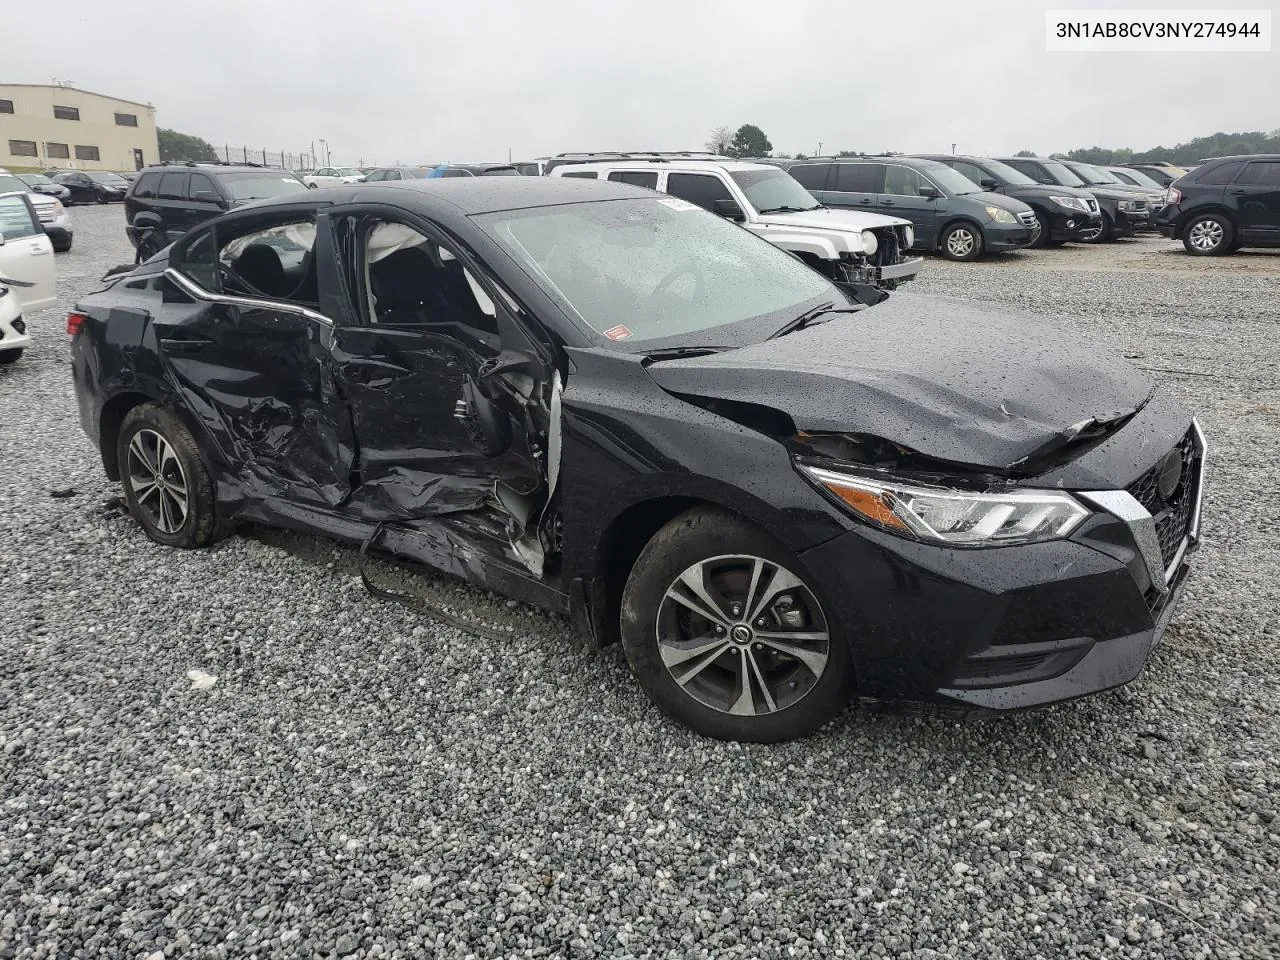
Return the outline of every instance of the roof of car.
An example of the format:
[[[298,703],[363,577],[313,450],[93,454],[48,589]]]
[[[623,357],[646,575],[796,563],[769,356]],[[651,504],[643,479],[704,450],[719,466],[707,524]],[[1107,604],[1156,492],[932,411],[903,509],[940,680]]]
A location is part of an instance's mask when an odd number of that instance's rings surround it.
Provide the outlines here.
[[[632,159],[625,159],[576,162],[561,165],[557,170],[563,170],[567,173],[584,170],[644,169],[655,168],[675,168],[705,171],[724,170],[731,172],[758,169],[761,164],[748,160],[723,160],[685,159],[677,157],[639,157]]]
[[[415,205],[415,201],[447,203],[462,215],[469,215],[563,204],[632,198],[651,199],[656,195],[650,190],[621,183],[575,178],[510,177],[475,177],[471,178],[441,178],[367,183],[331,188],[325,191],[333,202],[351,202],[374,201]],[[312,192],[286,194],[255,202],[254,209],[299,202]]]
[[[253,165],[199,162],[195,163],[173,162],[148,165],[136,173],[159,172],[183,172],[193,170],[199,170],[206,173],[241,172],[293,173],[290,171],[258,165]]]

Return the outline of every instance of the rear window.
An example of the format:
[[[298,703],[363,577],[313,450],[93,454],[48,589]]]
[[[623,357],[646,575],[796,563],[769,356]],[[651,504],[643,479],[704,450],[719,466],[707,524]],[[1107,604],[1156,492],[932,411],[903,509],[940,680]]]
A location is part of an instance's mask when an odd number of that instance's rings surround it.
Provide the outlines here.
[[[144,173],[139,176],[135,184],[134,191],[134,196],[140,198],[155,198],[161,177],[161,174],[152,172],[153,173]]]
[[[612,171],[607,178],[611,181],[630,184],[657,190],[658,175],[655,171]]]
[[[598,179],[598,174],[594,171],[579,171],[575,172],[568,172],[561,175],[562,177],[589,179]]]
[[[490,168],[482,171],[481,176],[519,176],[518,170],[511,166]]]
[[[1224,185],[1233,182],[1245,165],[1245,161],[1238,160],[1224,162],[1203,171],[1195,178],[1195,182],[1207,185]]]

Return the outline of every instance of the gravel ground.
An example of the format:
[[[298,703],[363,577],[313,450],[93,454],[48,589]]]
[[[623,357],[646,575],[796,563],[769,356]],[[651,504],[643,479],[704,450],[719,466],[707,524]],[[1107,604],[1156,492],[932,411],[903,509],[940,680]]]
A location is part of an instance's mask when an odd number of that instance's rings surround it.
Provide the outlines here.
[[[592,655],[572,641],[562,621],[438,577],[413,578],[414,588],[457,613],[510,632],[510,642],[481,641],[364,593],[349,549],[314,539],[251,530],[202,553],[157,548],[120,514],[74,411],[60,311],[34,317],[35,350],[0,376],[0,581],[5,585],[0,637],[0,957],[442,956],[887,957],[1274,957],[1280,954],[1280,627],[1280,255],[1194,261],[1155,238],[1092,249],[1067,247],[960,267],[931,259],[916,289],[1013,305],[1109,345],[1156,374],[1201,415],[1212,451],[1206,541],[1175,623],[1142,678],[1122,690],[1039,713],[961,724],[852,710],[811,740],[771,748],[702,741],[651,709],[615,651]],[[76,208],[76,249],[58,258],[63,311],[112,264],[129,259],[120,208]]]

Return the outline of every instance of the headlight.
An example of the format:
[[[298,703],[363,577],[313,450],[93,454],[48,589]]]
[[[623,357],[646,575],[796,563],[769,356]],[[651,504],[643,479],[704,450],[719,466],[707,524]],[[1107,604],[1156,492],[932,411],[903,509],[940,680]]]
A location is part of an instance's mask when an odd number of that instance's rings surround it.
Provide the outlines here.
[[[913,226],[909,224],[902,228],[903,248],[908,249],[914,245],[915,236]]]
[[[864,230],[861,234],[865,254],[869,256],[875,254],[878,248],[878,240],[874,233],[869,230]]]
[[[1088,205],[1084,199],[1076,197],[1050,196],[1051,201],[1060,206],[1070,209],[1088,212]]]
[[[53,209],[55,218],[62,215],[65,211],[62,203],[58,199],[54,198],[53,201]]]
[[[988,215],[993,221],[1003,223],[1016,223],[1017,219],[1013,213],[1007,209],[991,205],[987,205],[985,209]]]
[[[1089,516],[1090,511],[1065,492],[1049,490],[1013,490],[997,493],[978,493],[949,488],[918,487],[891,481],[874,480],[801,464],[802,471],[813,481],[832,494],[859,517],[887,531],[910,538],[965,547],[996,546],[1064,538]]]

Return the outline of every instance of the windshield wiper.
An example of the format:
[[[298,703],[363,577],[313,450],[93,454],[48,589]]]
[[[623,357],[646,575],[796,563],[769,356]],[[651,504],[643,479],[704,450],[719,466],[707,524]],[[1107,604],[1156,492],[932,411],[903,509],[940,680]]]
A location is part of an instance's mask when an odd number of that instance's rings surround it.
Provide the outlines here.
[[[798,212],[808,212],[814,210],[824,208],[820,203],[813,206],[803,208],[787,205],[778,206],[759,210],[758,212],[763,215],[775,213]]]
[[[768,338],[772,339],[783,336],[797,330],[829,321],[816,319],[820,317],[841,314],[850,314],[860,312],[861,308],[836,308],[833,302],[827,302],[803,313],[789,322]]]
[[[646,360],[662,360],[687,358],[707,355],[734,349],[733,347],[716,345],[700,345],[696,346],[679,346],[663,348],[647,351],[644,355]]]

